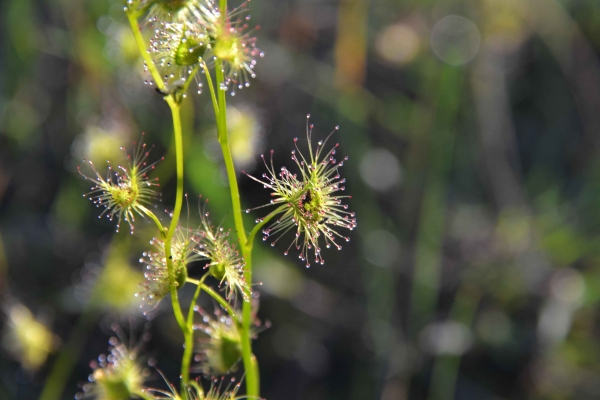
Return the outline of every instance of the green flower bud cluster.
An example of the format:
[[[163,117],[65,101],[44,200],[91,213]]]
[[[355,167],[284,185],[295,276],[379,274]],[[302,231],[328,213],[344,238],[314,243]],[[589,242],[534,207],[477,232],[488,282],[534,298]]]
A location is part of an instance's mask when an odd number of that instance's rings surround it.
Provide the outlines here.
[[[234,96],[237,89],[241,89],[250,85],[249,79],[256,76],[254,72],[257,57],[265,56],[256,46],[256,40],[246,22],[249,18],[246,2],[223,16],[214,0],[130,0],[125,8],[128,13],[136,17],[146,15],[147,24],[153,31],[149,50],[153,64],[157,67],[164,85],[168,92],[185,88],[190,80],[196,78],[198,85],[198,92],[202,92],[202,84],[197,77],[198,71],[215,66],[215,60],[220,60],[225,79],[220,89],[224,90],[231,89],[230,93]]]
[[[150,243],[155,247],[156,251],[143,253],[140,262],[146,265],[145,278],[144,282],[140,285],[142,289],[136,294],[148,305],[153,307],[170,292],[172,286],[179,289],[184,285],[188,277],[188,266],[192,263],[198,261],[206,261],[205,267],[213,277],[219,280],[220,285],[224,285],[227,300],[233,300],[239,293],[245,301],[250,301],[251,291],[244,278],[244,262],[235,247],[229,241],[229,232],[211,225],[208,212],[201,210],[201,223],[197,230],[177,228],[171,241],[171,252],[173,271],[169,276],[164,241],[155,237]]]

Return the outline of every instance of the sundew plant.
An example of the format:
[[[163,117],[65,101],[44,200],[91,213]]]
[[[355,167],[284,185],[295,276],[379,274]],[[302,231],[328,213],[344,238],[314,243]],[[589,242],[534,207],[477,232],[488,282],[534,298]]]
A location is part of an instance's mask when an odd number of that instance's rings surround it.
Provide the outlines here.
[[[252,227],[244,226],[243,213],[254,213],[254,209],[242,209],[236,173],[229,143],[227,123],[227,96],[241,95],[240,89],[248,87],[255,76],[254,67],[264,55],[257,45],[253,27],[249,26],[249,1],[235,8],[229,9],[226,0],[128,0],[123,8],[144,64],[149,94],[157,91],[171,111],[176,169],[175,204],[164,205],[172,211],[165,217],[155,213],[160,187],[156,178],[152,176],[156,163],[162,159],[141,136],[131,150],[124,149],[128,163],[118,166],[108,165],[105,171],[85,159],[78,172],[92,185],[86,196],[100,209],[99,217],[107,217],[115,223],[117,232],[125,223],[133,235],[135,224],[148,223],[155,225],[156,231],[148,248],[139,258],[144,268],[144,281],[135,295],[143,301],[142,312],[152,311],[161,301],[168,299],[179,329],[184,350],[179,377],[162,376],[167,384],[160,387],[147,381],[149,374],[140,345],[133,348],[112,337],[108,355],[102,355],[93,363],[89,381],[76,398],[94,398],[106,400],[143,399],[189,399],[232,400],[238,398],[260,399],[259,356],[253,353],[252,341],[258,332],[257,310],[253,307],[254,290],[252,253],[255,240],[262,238],[273,246],[280,240],[287,241],[285,253],[298,257],[302,265],[324,264],[328,248],[342,250],[342,243],[350,241],[349,232],[356,227],[355,214],[348,209],[344,181],[339,172],[346,158],[336,155],[338,145],[331,142],[339,128],[317,139],[308,115],[306,122],[306,140],[293,139],[290,168],[274,165],[272,151],[270,157],[262,156],[265,172],[261,175],[247,175],[269,191],[271,199]],[[187,198],[184,182],[184,151],[180,110],[189,92],[204,93],[213,105],[219,144],[226,169],[232,204],[233,229],[227,226],[228,220],[216,225],[210,220],[210,202],[200,199],[198,206],[200,223],[194,227],[182,220],[182,210]],[[186,285],[196,286],[190,306],[180,302],[179,290]],[[55,382],[45,388],[42,398],[49,399],[60,396],[60,385]],[[194,262],[204,263],[201,277],[191,278],[187,267]],[[203,310],[197,303],[201,295],[212,297],[215,310]],[[235,381],[226,375],[238,370],[244,381]]]

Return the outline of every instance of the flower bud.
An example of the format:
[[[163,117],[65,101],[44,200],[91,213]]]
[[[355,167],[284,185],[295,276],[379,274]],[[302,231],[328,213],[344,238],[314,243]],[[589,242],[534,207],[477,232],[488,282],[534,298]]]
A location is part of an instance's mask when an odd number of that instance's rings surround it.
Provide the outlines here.
[[[179,11],[185,7],[188,3],[192,2],[188,0],[156,0],[155,3],[157,6],[162,8],[166,11],[171,12],[175,12]]]
[[[197,64],[206,51],[207,45],[199,37],[190,35],[189,37],[184,37],[179,40],[179,43],[175,51],[174,58],[176,64],[180,66],[188,66]]]
[[[226,276],[226,268],[225,263],[221,262],[219,263],[211,264],[209,267],[209,273],[219,281],[223,280]]]
[[[165,253],[165,245],[164,241],[154,238],[151,242],[158,251],[144,253],[139,262],[146,264],[145,281],[141,284],[142,290],[135,295],[140,296],[149,306],[154,306],[171,291],[171,285],[178,289],[183,287],[187,279],[187,264],[204,258],[195,252],[196,242],[192,240],[192,236],[190,231],[177,228],[172,239],[171,246],[171,252],[173,271],[173,275],[169,276],[167,261]]]
[[[137,361],[137,354],[129,349],[113,337],[109,342],[111,345],[109,355],[102,355],[98,358],[98,362],[92,362],[93,373],[90,376],[90,383],[83,386],[84,393],[84,397],[90,397],[100,400],[127,400],[131,398],[136,398],[145,391],[143,385],[145,378],[144,370]]]
[[[134,152],[133,157],[127,154],[127,159],[130,164],[126,167],[118,166],[119,172],[114,172],[109,164],[107,179],[103,178],[96,169],[91,161],[89,163],[95,175],[90,177],[79,171],[82,176],[94,183],[92,191],[83,196],[89,198],[96,206],[105,208],[99,217],[105,215],[111,220],[117,216],[117,232],[123,219],[128,222],[133,233],[135,217],[134,213],[144,216],[145,204],[149,204],[157,197],[157,193],[151,188],[159,184],[148,179],[148,173],[154,169],[156,162],[148,165],[146,160],[151,151],[146,149],[146,145],[142,140]]]
[[[244,260],[240,256],[234,245],[230,244],[228,240],[229,232],[211,225],[208,212],[204,212],[201,216],[201,228],[195,238],[198,244],[194,251],[201,257],[210,260],[205,267],[209,269],[209,273],[215,278],[219,280],[220,284],[225,284],[226,296],[228,300],[235,298],[236,294],[240,293],[245,301],[249,301],[251,294],[251,290],[244,277],[244,269],[245,265]]]
[[[161,21],[157,23],[154,36],[150,40],[150,51],[153,62],[163,77],[163,82],[167,87],[171,83],[177,86],[183,86],[188,79],[197,78],[197,74],[202,58],[205,54],[208,46],[208,37],[203,27],[196,23],[190,23],[168,22]]]
[[[257,57],[263,57],[264,53],[256,47],[256,38],[247,30],[248,26],[245,20],[249,19],[248,14],[245,19],[239,16],[248,13],[247,2],[232,11],[228,11],[223,19],[220,10],[214,0],[205,0],[206,4],[199,9],[199,15],[210,39],[210,46],[204,59],[208,62],[216,58],[222,62],[226,80],[220,90],[226,90],[231,87],[231,94],[235,95],[235,90],[250,86],[249,77],[254,78],[256,75],[254,71]]]
[[[200,341],[200,359],[203,361],[200,368],[205,375],[224,375],[235,369],[236,364],[240,359],[242,355],[241,350],[241,337],[240,332],[236,324],[230,317],[217,315],[216,320],[210,317],[201,311],[207,324],[200,325],[199,329],[209,336],[208,338]]]
[[[131,395],[125,377],[114,374],[109,374],[103,369],[100,368],[95,370],[92,376],[97,385],[102,388],[103,396],[106,400],[114,400],[129,399]]]

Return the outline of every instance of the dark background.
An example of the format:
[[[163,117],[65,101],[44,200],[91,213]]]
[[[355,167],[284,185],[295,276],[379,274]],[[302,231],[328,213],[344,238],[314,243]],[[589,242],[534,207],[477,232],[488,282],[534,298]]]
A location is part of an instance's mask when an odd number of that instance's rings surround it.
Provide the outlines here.
[[[292,167],[293,137],[304,139],[306,114],[311,113],[316,137],[323,138],[338,124],[341,128],[332,141],[341,143],[338,154],[351,156],[342,169],[351,210],[357,213],[358,226],[342,251],[325,251],[326,265],[307,268],[294,256],[281,255],[292,239],[282,239],[276,248],[257,244],[255,266],[260,296],[259,318],[272,324],[254,343],[261,370],[262,395],[268,399],[597,399],[600,395],[599,299],[600,295],[600,59],[600,3],[596,0],[383,0],[311,1],[253,0],[249,6],[264,59],[258,59],[257,80],[230,100],[230,127],[237,166],[257,175],[264,173],[259,154],[274,148],[276,165]],[[0,5],[0,279],[4,347],[0,361],[0,398],[36,399],[58,351],[75,329],[82,350],[63,397],[71,399],[91,372],[89,362],[106,350],[113,322],[176,384],[183,340],[165,301],[148,324],[133,298],[142,269],[138,261],[153,233],[153,224],[139,220],[133,237],[126,226],[116,235],[114,223],[96,218],[100,211],[82,196],[90,187],[76,171],[83,158],[92,159],[102,172],[107,159],[119,161],[121,145],[128,146],[145,132],[156,159],[166,155],[155,171],[162,184],[158,214],[174,204],[174,163],[170,112],[158,94],[143,84],[146,77],[119,0],[7,0]],[[213,222],[233,227],[208,93],[189,95],[184,107],[186,190],[190,195],[190,220],[196,218],[196,195],[208,197]],[[28,368],[14,343],[16,304],[23,304],[55,334],[48,362]],[[270,196],[259,185],[240,173],[243,207],[265,204]],[[154,369],[146,385],[167,389]],[[147,344],[138,340],[144,328],[153,336]],[[193,289],[185,287],[180,294],[185,305]],[[190,276],[201,276],[199,264],[190,268]],[[248,226],[266,211],[249,214]],[[214,304],[204,297],[202,306],[210,310]]]

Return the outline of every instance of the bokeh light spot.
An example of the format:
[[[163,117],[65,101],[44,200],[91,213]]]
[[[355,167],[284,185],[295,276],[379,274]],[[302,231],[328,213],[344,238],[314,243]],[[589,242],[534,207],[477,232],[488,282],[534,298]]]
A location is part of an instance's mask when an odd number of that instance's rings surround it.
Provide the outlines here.
[[[466,64],[474,58],[478,51],[481,43],[481,37],[478,29],[472,21],[460,16],[451,15],[443,18],[435,24],[431,36],[431,44],[433,52],[443,61],[451,65],[457,66]]]
[[[416,31],[411,27],[401,23],[389,26],[380,31],[377,37],[375,46],[378,54],[381,58],[390,63],[398,65],[403,65],[412,61],[418,53],[420,46],[420,38]]]
[[[360,165],[360,174],[365,183],[374,190],[385,191],[399,184],[402,177],[402,172],[400,164],[397,158],[388,150],[381,148],[368,151],[363,158]]]

